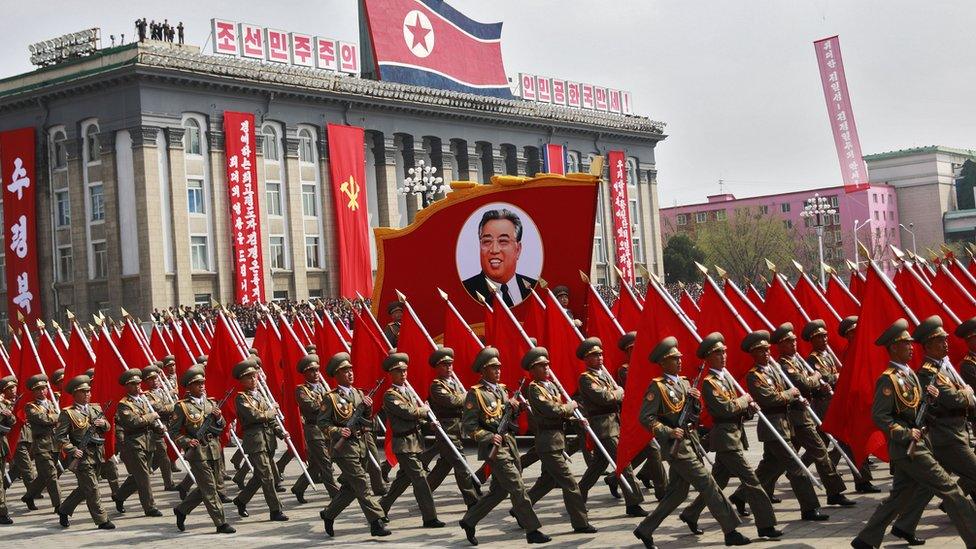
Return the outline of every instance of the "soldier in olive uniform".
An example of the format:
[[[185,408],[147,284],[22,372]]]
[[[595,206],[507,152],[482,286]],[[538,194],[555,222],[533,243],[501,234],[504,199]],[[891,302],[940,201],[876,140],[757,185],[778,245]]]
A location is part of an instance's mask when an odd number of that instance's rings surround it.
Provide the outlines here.
[[[4,477],[7,458],[10,454],[10,450],[6,436],[15,425],[16,419],[13,412],[13,408],[17,386],[17,379],[13,376],[0,377],[0,477]],[[0,525],[8,525],[13,523],[9,516],[6,500],[4,481],[0,479]]]
[[[743,424],[757,409],[750,394],[740,395],[725,370],[727,357],[724,335],[717,332],[708,335],[702,340],[695,354],[709,368],[701,390],[704,402],[713,421],[713,426],[708,436],[709,449],[716,453],[715,462],[711,474],[719,488],[725,488],[730,478],[735,477],[740,480],[740,487],[729,499],[738,509],[740,515],[745,516],[745,503],[753,509],[759,537],[777,538],[783,533],[775,528],[777,521],[770,501],[752,467],[746,459],[744,453],[748,448],[748,442]],[[700,492],[693,503],[682,512],[679,518],[697,535],[704,532],[698,528],[697,522],[706,504],[705,496]]]
[[[820,375],[821,382],[820,387],[813,392],[810,399],[811,408],[821,419],[825,418],[839,377],[840,366],[828,346],[826,323],[819,318],[806,323],[801,333],[803,340],[811,344],[812,349],[806,360],[812,371]],[[828,452],[832,463],[836,467],[841,458],[839,449],[835,448]],[[830,444],[827,434],[817,429],[825,446]],[[808,465],[813,462],[811,454],[806,454],[803,461]]]
[[[407,369],[410,357],[404,353],[392,353],[385,358],[382,365],[384,370],[390,374],[391,384],[384,395],[383,409],[390,424],[390,431],[386,436],[392,436],[392,448],[399,464],[399,470],[388,491],[379,501],[385,515],[392,505],[405,490],[408,485],[412,486],[425,528],[441,528],[446,524],[438,519],[431,490],[427,481],[427,477],[419,456],[424,451],[422,428],[427,423],[429,407],[420,401],[407,386]]]
[[[665,497],[658,506],[632,533],[648,547],[654,547],[653,533],[663,520],[688,498],[689,487],[694,486],[704,499],[709,510],[722,527],[726,545],[745,545],[752,542],[736,530],[741,521],[732,506],[702,462],[694,443],[699,438],[696,430],[687,428],[679,422],[683,409],[692,403],[687,399],[700,399],[700,391],[691,385],[686,378],[679,376],[682,355],[676,338],[668,337],[657,344],[648,357],[650,362],[660,365],[665,375],[654,379],[648,388],[643,401],[639,418],[642,425],[659,441],[663,441],[664,454],[669,463],[669,487]],[[678,449],[672,454],[672,445],[678,445]]]
[[[120,447],[120,453],[129,475],[120,487],[118,494],[114,499],[118,512],[123,512],[124,501],[134,492],[138,491],[140,502],[146,516],[159,517],[163,514],[156,508],[150,478],[150,465],[152,458],[152,448],[151,437],[154,430],[158,432],[159,416],[148,403],[147,399],[141,394],[140,385],[142,381],[140,369],[129,369],[119,376],[119,383],[125,387],[126,395],[120,400],[116,409],[115,420],[116,428],[122,430],[124,434]]]
[[[318,419],[327,390],[321,381],[319,371],[319,357],[314,354],[308,354],[297,363],[297,370],[304,378],[304,383],[295,388],[296,399],[302,419],[304,436],[307,450],[309,474],[316,480],[322,483],[331,497],[335,497],[339,489],[335,482],[332,460],[325,435],[318,425]],[[300,475],[291,491],[300,503],[307,503],[303,495],[309,484],[305,475]]]
[[[236,414],[243,430],[242,445],[254,469],[252,476],[244,488],[232,502],[237,508],[239,516],[247,518],[249,514],[245,508],[260,486],[270,512],[270,521],[287,521],[288,517],[282,511],[281,504],[276,492],[272,468],[274,439],[288,436],[279,426],[276,421],[276,406],[266,400],[257,389],[257,375],[259,368],[255,362],[244,360],[233,367],[233,375],[239,382],[242,390],[238,393],[235,399]]]
[[[27,422],[32,436],[31,449],[31,456],[37,470],[37,475],[28,487],[26,493],[22,498],[29,510],[37,510],[34,500],[46,489],[54,508],[58,509],[62,502],[58,480],[57,462],[59,449],[55,436],[55,432],[60,412],[56,403],[49,399],[48,378],[45,374],[37,374],[28,379],[27,386],[33,394],[33,400],[25,408]]]
[[[220,437],[209,433],[201,440],[196,437],[207,416],[213,416],[212,424],[218,429],[222,431],[226,426],[217,401],[205,395],[205,369],[200,366],[193,366],[186,371],[181,378],[181,386],[186,389],[186,397],[177,403],[169,428],[173,434],[175,443],[181,448],[193,474],[196,479],[196,487],[173,509],[178,529],[184,532],[186,518],[200,503],[204,503],[218,533],[223,534],[231,534],[237,531],[226,522],[224,511],[218,495],[218,481],[220,457],[222,453]]]
[[[463,414],[466,391],[453,374],[454,352],[452,348],[442,347],[433,352],[428,359],[429,365],[436,370],[436,375],[429,388],[428,402],[444,431],[450,438],[456,449],[464,456],[461,440],[461,418]],[[434,445],[429,452],[440,456],[426,477],[431,488],[434,492],[453,468],[456,482],[465,504],[469,508],[477,502],[478,494],[464,464],[459,461],[442,437],[436,437]]]
[[[11,475],[12,479],[20,478],[24,482],[25,489],[29,491],[30,487],[37,475],[37,473],[32,455],[31,449],[33,445],[33,440],[29,421],[25,421],[20,427],[20,434],[14,452],[13,460],[11,466]],[[41,497],[41,492],[37,492],[37,497]]]
[[[653,487],[655,498],[659,501],[664,497],[667,487],[667,474],[665,470],[659,444],[652,440],[635,458],[631,463],[631,467],[635,468],[643,462],[643,466],[635,476],[643,484],[646,489]],[[629,368],[629,358],[636,341],[636,332],[632,331],[624,334],[618,341],[618,348],[627,354],[628,361],[618,367],[617,376],[618,386],[625,387]]]
[[[157,365],[150,365],[142,369],[142,378],[147,390],[144,394],[164,425],[168,425],[171,421],[177,396],[170,393],[163,385],[161,379],[162,371]],[[159,430],[152,430],[151,437],[152,468],[159,470],[163,479],[164,491],[174,491],[178,489],[173,481],[173,465],[168,456],[165,438]]]
[[[387,314],[390,315],[392,320],[384,328],[383,332],[390,345],[393,347],[397,347],[399,333],[403,314],[403,305],[400,301],[390,302],[387,308]]]
[[[478,523],[508,495],[513,505],[516,520],[527,532],[526,538],[529,543],[547,543],[552,539],[540,531],[541,524],[533,509],[524,486],[516,441],[511,428],[502,435],[497,432],[502,429],[501,423],[508,406],[514,406],[515,412],[511,414],[510,421],[515,422],[522,405],[510,400],[505,386],[499,382],[502,365],[496,347],[486,347],[477,354],[471,367],[474,372],[482,375],[481,381],[470,389],[466,396],[462,427],[466,436],[476,441],[478,445],[478,459],[491,463],[491,482],[489,491],[472,507],[467,511],[459,523],[471,545],[478,545],[475,530]],[[493,447],[497,449],[492,458]]]
[[[550,378],[548,349],[536,346],[523,356],[521,367],[529,372],[533,380],[527,387],[527,399],[533,411],[532,420],[535,431],[535,447],[541,462],[541,475],[528,493],[533,505],[554,488],[559,487],[562,491],[564,503],[575,533],[593,533],[597,531],[589,522],[585,503],[576,480],[571,471],[565,452],[565,423],[573,419],[578,404],[572,400],[564,402],[562,394]]]
[[[98,473],[103,457],[104,434],[110,430],[110,424],[104,417],[104,413],[98,404],[90,403],[91,390],[89,377],[84,375],[71,378],[66,387],[73,399],[73,405],[60,411],[55,435],[60,451],[67,455],[71,461],[69,469],[74,471],[78,485],[64,500],[58,509],[59,521],[62,527],[68,527],[70,517],[79,503],[84,499],[93,520],[99,529],[112,530],[116,526],[110,521],[100,501],[100,492],[98,486]]]
[[[797,388],[789,388],[779,369],[770,364],[770,335],[768,331],[760,330],[748,334],[741,343],[741,349],[751,355],[755,365],[746,374],[747,390],[764,413],[772,426],[787,444],[792,444],[795,429],[789,418],[789,412],[791,408],[800,406],[801,393]],[[759,423],[757,430],[758,439],[764,443],[763,456],[756,469],[756,475],[764,488],[780,475],[783,469],[799,502],[802,520],[823,521],[830,518],[819,510],[820,505],[811,480],[769,429],[765,423]],[[767,491],[774,504],[779,502]]]
[[[383,525],[384,511],[370,489],[367,471],[368,449],[362,437],[371,435],[363,431],[363,424],[372,420],[371,409],[373,399],[352,385],[354,380],[353,366],[348,353],[341,352],[333,356],[326,367],[327,374],[337,380],[337,387],[329,393],[324,400],[318,424],[331,443],[333,460],[340,470],[340,489],[327,508],[320,512],[326,532],[330,537],[334,536],[334,520],[353,500],[357,500],[369,524],[371,536],[388,536],[392,533]],[[361,418],[356,425],[349,425],[359,407],[363,407]]]
[[[939,316],[933,316],[922,321],[912,334],[912,339],[921,346],[925,358],[916,373],[922,387],[935,386],[939,394],[932,402],[927,417],[928,441],[937,462],[948,472],[958,477],[957,484],[962,491],[971,497],[976,497],[976,455],[970,445],[971,441],[968,429],[968,416],[973,409],[974,400],[972,388],[959,383],[947,369],[952,367],[948,360],[948,335]],[[934,495],[929,492],[918,490],[893,526],[891,533],[912,543],[921,541],[914,535],[925,508]]]
[[[971,387],[976,387],[976,318],[971,318],[960,324],[955,330],[954,335],[964,341],[967,346],[967,353],[960,362],[959,369],[960,374],[964,381]],[[971,423],[976,423],[976,414],[970,418]]]
[[[603,357],[602,344],[599,338],[591,337],[581,342],[577,349],[576,356],[586,364],[586,370],[579,376],[577,400],[581,406],[593,431],[612,458],[615,459],[620,433],[620,420],[619,409],[624,397],[624,391],[609,376],[603,367]],[[637,483],[632,468],[628,465],[622,474],[632,490],[624,492],[627,516],[644,517],[648,513],[639,505],[643,500],[643,494],[637,488]],[[606,458],[599,452],[595,452],[579,484],[580,489],[585,499],[599,477],[606,472],[608,464]],[[618,481],[616,476],[610,475],[605,479],[612,491],[616,490]]]
[[[945,510],[967,547],[976,547],[976,508],[933,456],[923,429],[915,423],[922,398],[939,400],[940,390],[936,385],[923,385],[909,366],[913,357],[912,338],[908,331],[908,321],[899,319],[879,336],[875,343],[887,349],[890,362],[876,383],[871,418],[887,438],[890,468],[893,478],[891,492],[877,508],[851,544],[856,549],[868,549],[880,546],[888,524],[907,509],[918,492],[928,492],[940,498]]]
[[[815,465],[827,493],[827,505],[853,506],[857,503],[843,495],[846,485],[830,458],[820,432],[811,415],[812,400],[821,395],[829,394],[827,382],[820,372],[809,373],[808,366],[804,359],[797,353],[797,339],[794,333],[792,323],[787,322],[779,326],[771,336],[771,342],[776,344],[780,355],[779,360],[781,373],[786,375],[801,394],[800,406],[790,407],[788,415],[793,427],[793,441],[796,446],[806,450],[806,455]],[[776,480],[785,470],[786,464],[781,462],[774,472],[762,477],[764,487],[771,496],[774,492]]]

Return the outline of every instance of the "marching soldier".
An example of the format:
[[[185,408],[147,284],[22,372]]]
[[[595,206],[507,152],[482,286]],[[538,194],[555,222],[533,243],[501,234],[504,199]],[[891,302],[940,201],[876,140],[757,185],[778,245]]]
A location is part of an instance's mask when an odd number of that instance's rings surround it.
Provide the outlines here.
[[[964,381],[972,387],[976,386],[976,318],[971,318],[960,324],[955,331],[955,336],[961,339],[966,343],[968,352],[961,362],[959,368],[960,374]]]
[[[162,361],[162,370],[168,381],[170,386],[177,387],[178,381],[176,371],[176,361],[174,355],[166,355]]]
[[[927,417],[928,441],[937,462],[948,472],[958,477],[957,484],[964,494],[976,498],[976,455],[970,445],[970,435],[968,429],[968,416],[973,409],[974,400],[972,389],[957,382],[954,377],[946,368],[953,368],[948,362],[948,335],[939,316],[932,316],[921,322],[912,335],[912,339],[922,347],[924,359],[916,374],[923,387],[934,386],[939,394],[931,404]],[[931,492],[919,490],[913,496],[892,529],[892,534],[913,543],[921,541],[915,535],[916,528],[926,506],[933,496]]]
[[[353,500],[357,500],[370,526],[371,536],[388,536],[392,533],[383,525],[384,511],[370,489],[366,470],[368,459],[367,455],[368,449],[362,437],[371,435],[363,431],[362,424],[371,421],[372,398],[353,386],[354,374],[349,354],[344,352],[333,355],[326,367],[327,374],[337,380],[337,387],[330,392],[324,400],[318,424],[330,441],[334,461],[340,469],[340,489],[327,508],[320,512],[326,532],[330,537],[334,536],[334,520]],[[360,406],[362,411],[356,424],[350,425]],[[341,446],[336,447],[341,439]]]
[[[257,389],[257,378],[258,366],[252,361],[244,360],[233,367],[233,375],[239,382],[242,389],[235,398],[236,414],[243,430],[242,445],[254,469],[252,476],[244,488],[232,502],[236,506],[240,517],[248,517],[247,504],[260,486],[270,512],[270,521],[287,521],[288,517],[281,511],[281,504],[276,492],[272,468],[273,454],[271,453],[275,437],[283,439],[288,435],[280,429],[276,422],[276,406],[266,401]]]
[[[329,451],[328,442],[324,434],[318,425],[318,417],[322,408],[322,404],[327,392],[325,386],[320,382],[319,367],[319,357],[315,354],[308,354],[297,363],[297,370],[304,378],[305,382],[295,388],[296,399],[301,416],[309,463],[308,467],[310,475],[323,484],[331,497],[335,496],[339,489],[335,482],[332,459]],[[301,504],[307,503],[303,495],[309,484],[306,476],[301,474],[291,490]]]
[[[654,547],[653,533],[663,520],[687,499],[690,485],[694,487],[704,499],[709,510],[722,527],[726,545],[745,545],[752,542],[735,529],[742,522],[714,479],[705,468],[696,448],[698,435],[695,429],[687,430],[680,422],[683,409],[691,404],[686,399],[700,399],[700,391],[691,385],[686,378],[679,376],[682,355],[677,348],[678,342],[673,336],[659,342],[648,357],[650,362],[660,365],[665,375],[654,379],[645,394],[640,413],[640,422],[657,440],[664,441],[665,454],[669,462],[669,488],[665,497],[654,511],[632,533],[648,547]],[[675,454],[671,452],[672,445],[679,445]],[[693,527],[693,533],[700,533]]]
[[[13,412],[14,401],[16,396],[17,380],[13,375],[0,378],[0,477],[5,476],[6,461],[10,451],[7,439],[7,435],[17,422]],[[0,525],[8,525],[13,523],[9,516],[9,512],[6,504],[5,487],[5,482],[0,478]]]
[[[23,481],[25,488],[28,492],[37,475],[37,473],[32,455],[33,439],[29,421],[25,421],[20,427],[20,435],[15,448],[12,462],[11,475],[13,479],[19,478]],[[40,498],[40,490],[36,495]]]
[[[498,431],[504,428],[501,424],[508,406],[516,407],[509,420],[514,422],[522,405],[510,401],[505,386],[499,383],[501,367],[498,350],[492,347],[486,347],[479,352],[472,365],[473,372],[481,374],[481,381],[470,389],[466,395],[463,419],[463,432],[478,443],[478,459],[490,462],[491,472],[490,490],[472,507],[467,511],[459,523],[471,545],[478,545],[475,533],[476,525],[508,495],[513,505],[513,511],[517,521],[527,532],[526,537],[528,543],[547,543],[552,539],[540,531],[541,524],[526,493],[521,473],[521,466],[515,438],[510,430],[500,435]],[[492,457],[493,447],[497,449]]]
[[[846,485],[831,461],[820,432],[811,415],[812,401],[819,396],[828,394],[827,381],[818,371],[808,375],[806,362],[797,353],[796,337],[791,323],[787,322],[778,327],[771,336],[772,343],[776,344],[780,354],[780,363],[782,371],[799,391],[806,402],[800,401],[800,405],[791,407],[788,414],[793,427],[793,440],[797,446],[806,449],[806,456],[814,462],[827,493],[827,505],[853,506],[857,503],[843,495]],[[770,495],[774,493],[776,478],[785,471],[785,463],[780,463],[775,474],[764,478],[764,487]]]
[[[750,394],[763,411],[770,423],[788,445],[794,439],[794,428],[788,414],[791,408],[800,406],[800,390],[789,387],[777,368],[770,365],[770,335],[768,331],[760,330],[748,334],[741,343],[741,349],[751,355],[754,365],[746,375],[746,385]],[[755,472],[764,489],[773,482],[783,468],[800,505],[802,520],[823,521],[830,518],[819,510],[819,501],[811,481],[788,452],[764,423],[759,423],[757,430],[758,439],[763,443],[763,456]],[[767,490],[771,503],[779,502]]]
[[[60,368],[52,372],[50,382],[51,387],[55,395],[55,398],[60,401],[62,389],[62,384],[65,372],[63,368]]]
[[[398,343],[398,339],[403,313],[403,304],[397,300],[389,304],[387,308],[387,313],[391,316],[392,320],[385,327],[383,332],[391,346],[396,347]]]
[[[61,451],[71,459],[68,469],[75,473],[78,485],[64,500],[58,509],[59,521],[62,527],[68,528],[70,517],[79,503],[84,500],[95,524],[99,529],[108,530],[115,529],[115,525],[109,519],[101,504],[98,483],[98,473],[103,457],[104,434],[110,430],[110,425],[104,417],[104,413],[98,404],[90,403],[91,392],[89,376],[83,375],[72,378],[66,386],[73,399],[73,405],[60,411],[55,437]]]
[[[574,317],[574,314],[570,308],[570,292],[568,287],[564,285],[554,286],[552,290],[554,296],[560,305],[565,311],[576,327],[582,327],[582,322]]]
[[[611,457],[615,459],[620,433],[620,423],[619,408],[624,398],[624,391],[613,382],[603,368],[603,357],[602,344],[599,338],[591,337],[581,342],[577,349],[576,356],[586,364],[586,370],[579,376],[577,400],[580,404],[592,429]],[[626,515],[636,517],[645,517],[648,513],[639,505],[643,500],[643,494],[637,488],[637,482],[629,464],[622,474],[631,487],[631,491],[625,491]],[[606,458],[601,453],[595,452],[579,484],[580,489],[585,499],[599,477],[605,473],[608,465]],[[618,481],[616,477],[612,475],[605,478],[612,492],[616,492]]]
[[[571,420],[578,405],[575,401],[564,402],[560,392],[550,379],[548,351],[545,347],[534,347],[523,357],[521,365],[533,378],[527,389],[529,403],[533,411],[532,417],[535,433],[535,447],[541,462],[541,475],[528,494],[533,504],[554,488],[559,487],[562,491],[564,503],[575,533],[596,533],[596,529],[589,522],[585,503],[576,480],[570,470],[569,463],[565,455],[565,423]]]
[[[102,479],[106,480],[110,488],[110,496],[113,501],[117,500],[120,487],[118,467],[115,460],[111,459],[103,459],[98,467],[98,476]],[[115,426],[114,432],[116,439],[116,446],[120,448],[124,441],[124,434],[120,426]],[[88,376],[90,384],[94,381],[94,368],[89,368],[84,375]],[[119,511],[124,513],[124,507]]]
[[[152,431],[156,431],[156,425],[159,415],[151,409],[145,397],[141,395],[140,385],[142,381],[140,369],[129,369],[119,376],[119,383],[125,387],[126,395],[120,400],[116,409],[115,420],[116,429],[121,429],[124,433],[120,446],[120,454],[129,476],[120,487],[117,495],[113,498],[117,509],[120,513],[124,513],[124,502],[132,493],[138,491],[140,502],[147,517],[159,517],[163,515],[156,507],[150,479],[150,465],[152,458]]]
[[[167,390],[162,384],[161,378],[162,371],[157,365],[150,365],[142,369],[142,377],[147,389],[143,395],[159,415],[163,424],[168,425],[172,420],[176,395],[167,394]],[[168,456],[165,438],[162,433],[154,429],[151,433],[151,442],[150,446],[152,457],[151,467],[159,470],[163,479],[165,491],[174,491],[178,489],[173,482],[173,465]]]
[[[728,500],[738,508],[740,516],[746,516],[743,512],[747,503],[755,515],[756,526],[760,537],[779,538],[783,533],[775,528],[777,521],[770,501],[753,469],[744,456],[748,443],[743,422],[751,417],[756,407],[750,394],[740,396],[725,371],[727,357],[724,336],[716,331],[708,335],[702,340],[695,354],[709,369],[701,390],[705,404],[714,424],[708,436],[709,449],[717,453],[711,474],[719,488],[725,488],[733,475],[740,480],[740,488]],[[698,528],[697,522],[706,504],[706,497],[700,492],[693,503],[682,512],[679,518],[688,525],[693,534],[699,535],[704,532]]]
[[[51,499],[52,506],[57,510],[62,503],[58,479],[57,463],[59,450],[55,436],[55,428],[58,424],[60,411],[57,404],[48,399],[48,376],[38,373],[27,380],[27,387],[33,394],[33,401],[25,405],[26,416],[32,437],[31,448],[31,456],[38,474],[31,483],[22,499],[30,510],[37,510],[34,500],[46,489]]]
[[[438,519],[431,490],[420,457],[424,449],[422,441],[422,428],[427,422],[428,407],[417,400],[412,392],[406,386],[407,370],[409,359],[406,353],[392,353],[385,358],[382,365],[384,370],[390,374],[391,384],[384,395],[383,409],[390,424],[390,431],[386,436],[392,436],[392,448],[399,464],[399,470],[386,495],[379,499],[381,507],[386,515],[393,503],[405,490],[407,485],[411,485],[423,520],[423,528],[441,528],[446,524]]]
[[[429,365],[436,370],[436,375],[429,388],[428,402],[444,431],[450,438],[452,443],[463,456],[463,446],[461,442],[461,419],[463,414],[466,391],[453,375],[454,351],[448,347],[441,347],[431,354],[428,361]],[[436,437],[431,453],[439,454],[439,459],[426,477],[433,493],[453,468],[456,482],[465,504],[469,508],[477,502],[478,494],[464,464],[458,461],[454,453],[442,438]]]
[[[872,413],[873,421],[886,437],[893,483],[891,493],[877,508],[850,545],[856,549],[870,549],[881,545],[887,525],[906,509],[915,494],[921,492],[933,494],[941,499],[945,510],[967,547],[976,547],[976,508],[933,456],[923,429],[915,424],[922,398],[936,400],[940,398],[940,389],[935,385],[924,385],[908,365],[913,357],[912,338],[908,331],[908,321],[899,319],[878,337],[875,344],[886,348],[889,356],[889,364],[876,383]],[[918,335],[922,337],[931,335],[933,331],[920,325]]]
[[[217,401],[205,395],[205,369],[200,366],[193,366],[186,371],[181,378],[181,386],[186,389],[186,397],[175,406],[172,420],[169,427],[174,436],[174,442],[181,448],[193,474],[196,479],[196,487],[173,509],[178,529],[184,532],[186,517],[203,501],[219,534],[232,534],[237,531],[226,522],[223,508],[218,495],[220,455],[223,453],[219,436],[206,435],[203,440],[196,438],[199,430],[208,416],[213,416],[212,424],[222,431],[226,426]]]

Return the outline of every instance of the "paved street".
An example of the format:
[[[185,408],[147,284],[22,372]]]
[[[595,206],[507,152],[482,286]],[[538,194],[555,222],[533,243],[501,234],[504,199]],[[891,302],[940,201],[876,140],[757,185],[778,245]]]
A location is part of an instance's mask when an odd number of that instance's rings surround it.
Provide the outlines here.
[[[157,502],[166,518],[144,518],[135,495],[127,503],[127,514],[119,516],[108,497],[107,485],[103,482],[103,502],[119,529],[109,532],[95,530],[83,504],[76,510],[70,530],[61,530],[46,498],[37,502],[41,510],[24,515],[23,486],[19,481],[7,493],[15,525],[0,528],[4,547],[123,547],[138,543],[143,547],[172,547],[174,543],[213,547],[282,547],[311,544],[352,545],[370,542],[392,547],[434,546],[467,547],[466,540],[457,525],[464,509],[452,483],[446,481],[435,494],[440,519],[449,524],[442,530],[424,530],[409,488],[390,512],[392,537],[371,538],[360,510],[354,502],[336,522],[336,538],[327,538],[318,514],[328,499],[324,493],[310,493],[310,502],[300,507],[290,493],[280,494],[290,521],[286,523],[270,523],[259,491],[249,507],[251,518],[239,519],[231,503],[224,506],[226,514],[239,533],[232,536],[217,536],[202,505],[189,517],[185,534],[177,531],[171,510],[177,496],[172,492],[161,492],[161,480],[156,476]],[[536,506],[544,530],[559,546],[598,547],[635,546],[631,532],[639,520],[625,516],[623,502],[613,499],[602,482],[589,495],[590,520],[600,531],[594,535],[572,534],[559,493],[553,492]],[[786,536],[780,542],[760,541],[754,545],[765,548],[814,547],[820,549],[848,547],[849,541],[871,513],[882,495],[851,495],[859,504],[851,509],[824,508],[831,520],[821,523],[801,522],[797,503],[787,497],[785,477],[780,481],[778,494],[786,501],[776,506],[777,516]],[[676,516],[665,521],[654,538],[661,547],[724,547],[720,528],[706,511],[700,525],[707,533],[700,537],[692,536]],[[480,545],[525,544],[524,534],[507,513],[508,505],[502,504],[478,526]],[[928,541],[926,547],[963,547],[948,518],[930,505],[918,533]],[[878,464],[875,469],[876,481],[886,488],[891,486],[886,464]],[[70,473],[61,478],[64,495],[75,485]],[[286,473],[289,488],[299,472],[293,461]],[[755,443],[749,455],[753,465],[757,464],[762,445]],[[749,518],[740,529],[747,536],[755,536],[755,530]],[[582,457],[574,457],[573,469],[580,476],[584,468]],[[540,473],[537,463],[526,471],[530,483]],[[906,547],[896,538],[887,536],[885,547]],[[653,509],[652,494],[644,508]],[[756,441],[753,424],[749,440]],[[237,488],[229,483],[232,498]],[[842,472],[849,481],[849,471],[844,467]]]

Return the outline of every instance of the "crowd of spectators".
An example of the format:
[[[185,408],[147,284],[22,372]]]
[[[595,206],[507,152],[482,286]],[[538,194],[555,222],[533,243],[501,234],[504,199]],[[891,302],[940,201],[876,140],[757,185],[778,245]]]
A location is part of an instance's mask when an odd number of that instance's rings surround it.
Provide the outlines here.
[[[344,299],[332,298],[326,299],[298,300],[277,300],[273,303],[279,307],[289,316],[296,313],[310,315],[313,310],[321,312],[326,309],[335,321],[341,322],[348,328],[352,327],[354,316],[352,306],[361,306],[359,301],[354,303]],[[215,319],[217,313],[211,304],[197,304],[193,306],[184,305],[171,307],[161,310],[155,308],[152,314],[154,322],[164,321],[170,315],[199,322]],[[234,314],[246,337],[252,337],[261,319],[265,317],[264,307],[254,304],[249,305],[234,304],[227,306],[227,310]],[[370,307],[370,300],[366,299],[363,303]]]

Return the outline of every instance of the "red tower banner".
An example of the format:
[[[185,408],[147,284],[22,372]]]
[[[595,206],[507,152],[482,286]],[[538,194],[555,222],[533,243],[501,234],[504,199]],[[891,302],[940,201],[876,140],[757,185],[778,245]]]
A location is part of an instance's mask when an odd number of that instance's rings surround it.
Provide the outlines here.
[[[364,128],[329,124],[327,128],[331,177],[336,215],[340,282],[340,293],[343,297],[354,298],[358,295],[368,295],[373,292],[372,273],[369,246],[364,149]]]
[[[622,273],[625,281],[632,285],[635,280],[632,252],[633,248],[628,199],[626,161],[623,151],[608,151],[608,157],[610,176],[610,195],[613,219],[616,264]]]
[[[40,286],[38,276],[38,252],[36,246],[36,215],[35,131],[33,127],[0,132],[0,178],[2,182],[4,233],[6,248],[6,279],[9,322],[14,325],[18,320],[17,312],[23,314],[28,327],[33,327],[41,316]]]
[[[867,170],[862,158],[862,153],[854,118],[842,60],[838,35],[814,42],[828,114],[834,138],[846,192],[855,192],[869,187]]]
[[[235,301],[242,304],[265,301],[263,257],[259,219],[259,210],[254,142],[255,144],[254,114],[224,111],[224,122],[228,197],[235,271]]]

